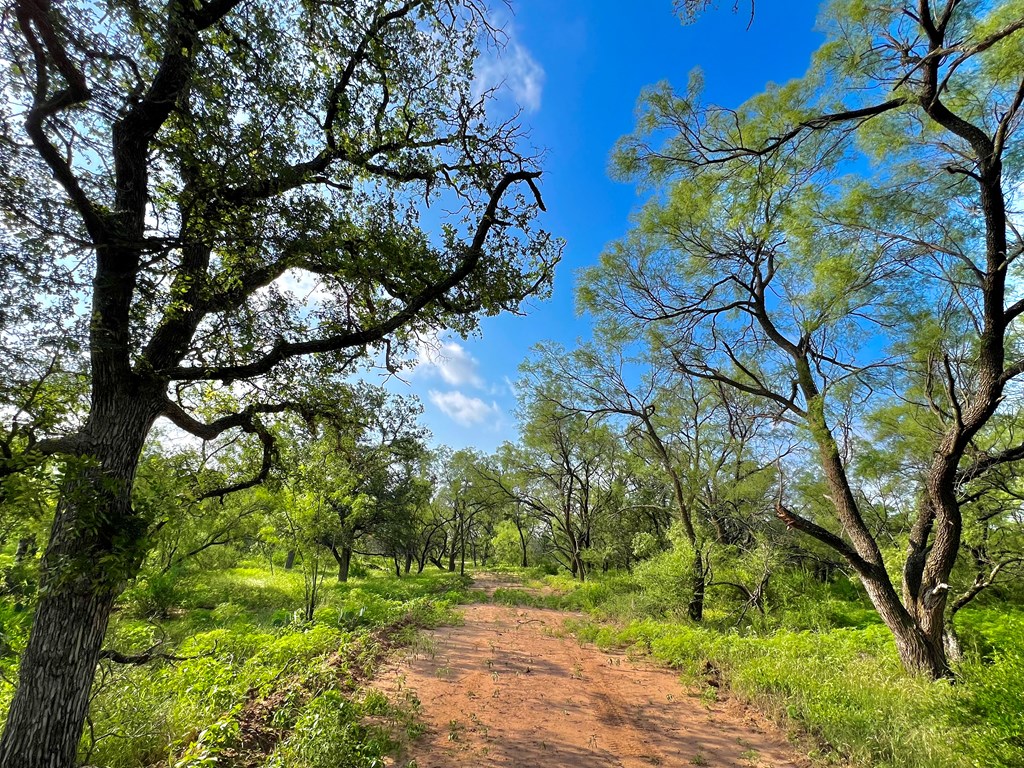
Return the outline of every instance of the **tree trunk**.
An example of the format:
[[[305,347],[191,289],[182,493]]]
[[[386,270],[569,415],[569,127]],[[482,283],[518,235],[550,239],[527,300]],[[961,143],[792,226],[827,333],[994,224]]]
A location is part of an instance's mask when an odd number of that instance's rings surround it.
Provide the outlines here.
[[[28,647],[21,660],[19,683],[7,720],[0,752],[0,764],[6,768],[68,768],[74,765],[83,724],[88,711],[90,689],[112,608],[118,592],[112,589],[88,589],[85,583],[52,588],[40,598]]]
[[[946,627],[943,639],[945,654],[947,661],[955,665],[961,664],[964,659],[964,652],[962,643],[951,618]]]
[[[113,604],[128,581],[138,573],[145,551],[147,523],[135,514],[131,504],[132,488],[142,446],[158,410],[138,392],[97,403],[95,394],[92,413],[82,435],[92,457],[68,459],[65,479],[40,572],[40,593],[29,641],[20,663],[18,681],[0,744],[0,768],[66,768],[75,764],[77,749],[88,710],[90,691]]]
[[[951,673],[945,655],[941,640],[937,643],[932,643],[901,602],[897,593],[883,570],[881,575],[858,573],[874,606],[893,635],[901,663],[908,672],[925,675],[934,679],[950,677]]]
[[[929,636],[929,629],[915,614],[913,604],[905,606],[890,579],[878,544],[860,513],[856,499],[851,488],[839,447],[825,417],[824,402],[811,373],[811,366],[805,354],[796,349],[795,360],[801,388],[807,401],[807,421],[818,447],[820,462],[830,493],[830,500],[843,527],[845,540],[806,520],[794,518],[780,506],[781,517],[785,522],[809,533],[841,554],[856,571],[877,611],[893,635],[900,660],[907,672],[926,675],[934,679],[951,676],[942,645],[941,616],[938,634]],[[944,604],[945,593],[941,593],[941,608]],[[915,525],[915,532],[921,525],[919,520]]]
[[[9,594],[16,595],[26,592],[25,585],[25,564],[35,556],[37,546],[35,534],[19,538],[13,564],[4,576],[4,591]]]
[[[294,566],[296,555],[296,549],[290,549],[287,553],[285,562],[284,566],[285,570],[291,570]]]
[[[27,536],[19,538],[14,560],[14,565],[21,565],[27,560],[32,558],[35,554],[37,550],[37,544],[36,537],[34,534]]]
[[[521,565],[524,569],[528,567],[527,547],[527,542],[522,528],[517,522],[517,528],[519,535],[522,554]]]
[[[670,478],[680,521],[683,525],[685,535],[694,552],[694,559],[692,569],[692,595],[688,607],[688,615],[694,622],[701,622],[703,617],[703,608],[705,589],[705,571],[700,550],[701,546],[697,536],[690,507],[685,494],[681,477],[674,464],[668,451],[648,414],[643,419],[649,444],[653,446],[661,461],[663,468]]]
[[[335,557],[337,561],[339,570],[338,573],[338,581],[342,583],[347,582],[350,570],[352,554],[352,548],[348,546],[344,546],[334,551]]]
[[[695,550],[692,568],[692,587],[693,591],[688,607],[688,614],[691,620],[695,622],[701,622],[703,618],[703,612],[705,592],[706,585],[705,584],[706,573],[702,557],[699,551]]]
[[[404,571],[407,576],[410,573],[413,560],[413,554],[410,552],[406,552],[405,557]]]
[[[582,558],[582,554],[577,550],[572,552],[572,575],[581,581],[586,581],[587,574],[585,564]]]

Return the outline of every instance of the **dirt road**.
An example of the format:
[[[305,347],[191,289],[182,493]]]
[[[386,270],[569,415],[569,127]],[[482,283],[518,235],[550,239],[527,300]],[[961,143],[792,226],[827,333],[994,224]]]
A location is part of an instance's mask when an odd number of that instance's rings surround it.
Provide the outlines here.
[[[763,768],[803,767],[806,763],[780,732],[736,703],[704,702],[698,693],[683,687],[673,671],[580,645],[561,629],[569,613],[477,603],[465,608],[465,625],[428,632],[415,650],[382,671],[375,685],[394,697],[419,701],[426,732],[400,754],[394,765],[405,766],[413,759],[417,768],[451,768],[459,766],[524,766],[528,768],[688,766]],[[495,582],[485,584],[493,592]]]

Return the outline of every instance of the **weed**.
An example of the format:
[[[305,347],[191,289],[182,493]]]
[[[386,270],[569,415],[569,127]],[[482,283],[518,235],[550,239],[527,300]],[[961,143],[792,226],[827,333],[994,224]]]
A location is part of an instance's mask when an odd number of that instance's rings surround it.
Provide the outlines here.
[[[592,606],[592,619],[566,623],[579,640],[606,649],[625,649],[627,660],[649,655],[679,670],[685,679],[702,686],[702,702],[711,704],[720,686],[774,716],[787,717],[815,735],[836,760],[888,768],[961,768],[968,765],[1003,768],[1024,764],[1024,670],[1024,614],[1004,604],[997,609],[969,608],[958,616],[961,633],[976,650],[958,672],[957,686],[909,676],[901,669],[889,631],[880,624],[857,584],[843,577],[825,585],[801,574],[787,574],[776,586],[775,599],[782,601],[770,619],[760,618],[745,629],[722,625],[714,603],[708,603],[704,625],[695,625],[647,602],[648,588],[621,575],[580,586],[559,578],[547,581],[562,591],[562,605]]]
[[[82,755],[88,763],[119,768],[142,765],[212,765],[222,751],[237,748],[238,713],[246,706],[265,699],[274,701],[264,724],[281,739],[265,764],[279,768],[374,764],[390,748],[387,733],[361,723],[360,717],[384,717],[388,705],[380,693],[356,700],[350,691],[389,644],[414,641],[416,626],[431,626],[454,619],[452,604],[464,594],[465,580],[446,574],[398,579],[377,576],[325,588],[325,600],[309,624],[293,622],[292,614],[303,603],[301,573],[281,571],[272,574],[261,568],[237,568],[178,578],[167,591],[155,592],[160,580],[142,580],[122,597],[122,610],[114,614],[106,644],[126,653],[141,652],[162,639],[164,652],[196,658],[174,664],[158,662],[142,667],[103,666],[95,684],[90,716],[93,726],[82,741]],[[153,614],[157,596],[168,609],[159,627],[140,616]],[[121,733],[119,738],[91,740],[90,733]],[[383,646],[374,633],[391,626]],[[16,625],[0,614],[10,638]],[[342,715],[330,709],[343,701]],[[412,714],[402,716],[412,729]],[[309,727],[316,737],[299,733]]]

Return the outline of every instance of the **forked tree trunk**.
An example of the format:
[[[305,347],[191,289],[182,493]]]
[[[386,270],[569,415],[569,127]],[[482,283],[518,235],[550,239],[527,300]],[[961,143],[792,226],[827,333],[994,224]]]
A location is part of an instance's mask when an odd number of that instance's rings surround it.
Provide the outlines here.
[[[940,623],[934,640],[929,635],[929,630],[913,612],[913,607],[904,605],[886,569],[881,551],[870,529],[862,517],[850,484],[838,445],[825,417],[824,401],[813,378],[809,361],[805,352],[794,347],[793,353],[800,385],[807,402],[807,422],[818,449],[820,462],[829,491],[829,498],[844,529],[846,540],[805,519],[793,517],[779,502],[779,516],[788,524],[808,533],[840,553],[855,570],[866,590],[873,605],[893,635],[899,657],[906,671],[937,679],[951,676],[942,643],[941,608],[936,620]]]
[[[902,604],[887,575],[869,574],[860,574],[862,581],[875,608],[893,635],[898,655],[904,668],[909,672],[925,675],[933,679],[945,678],[951,675],[941,640],[938,644],[932,643],[927,635]]]

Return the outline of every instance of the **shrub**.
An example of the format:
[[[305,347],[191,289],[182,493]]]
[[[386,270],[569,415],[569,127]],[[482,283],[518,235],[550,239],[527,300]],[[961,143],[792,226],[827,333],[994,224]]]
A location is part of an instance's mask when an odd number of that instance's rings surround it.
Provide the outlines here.
[[[167,618],[170,614],[171,610],[179,605],[180,596],[179,585],[182,575],[175,571],[171,571],[164,573],[153,573],[139,578],[131,588],[127,590],[124,599],[128,604],[130,610],[138,615],[156,618]]]
[[[364,715],[381,713],[381,702],[377,699],[354,701],[333,690],[328,691],[308,702],[299,714],[291,737],[279,746],[267,764],[268,768],[335,768],[342,766],[357,768],[381,768],[384,764],[383,757],[393,745],[384,730],[362,724]]]

